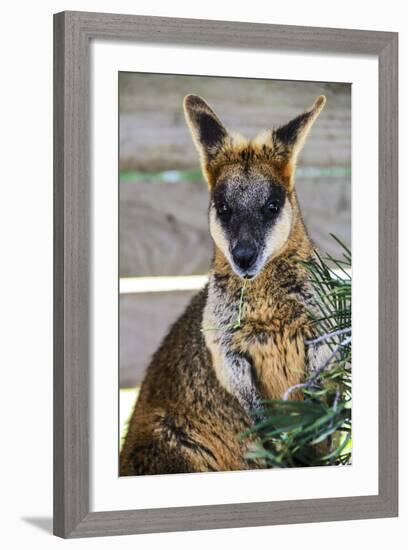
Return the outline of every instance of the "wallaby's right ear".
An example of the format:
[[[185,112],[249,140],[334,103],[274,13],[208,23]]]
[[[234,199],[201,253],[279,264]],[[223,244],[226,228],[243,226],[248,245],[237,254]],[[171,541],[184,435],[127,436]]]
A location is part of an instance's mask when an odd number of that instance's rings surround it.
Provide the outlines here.
[[[214,157],[228,134],[225,128],[215,113],[201,97],[191,94],[184,97],[184,109],[186,120],[194,141],[199,152],[204,165]]]

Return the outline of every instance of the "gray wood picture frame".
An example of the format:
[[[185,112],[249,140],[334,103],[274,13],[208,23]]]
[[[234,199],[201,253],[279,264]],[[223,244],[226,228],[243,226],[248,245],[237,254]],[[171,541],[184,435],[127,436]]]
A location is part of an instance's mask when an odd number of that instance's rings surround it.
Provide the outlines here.
[[[78,12],[63,12],[54,16],[54,328],[54,534],[63,537],[79,537],[269,525],[397,516],[398,506],[397,409],[397,263],[398,67],[398,33],[305,27]],[[362,54],[378,56],[379,65],[379,397],[379,494],[371,496],[153,509],[97,512],[90,511],[89,435],[90,355],[89,349],[90,257],[90,139],[89,92],[90,70],[89,48],[91,39],[124,40],[158,44],[176,44],[266,50],[307,51],[319,53]]]

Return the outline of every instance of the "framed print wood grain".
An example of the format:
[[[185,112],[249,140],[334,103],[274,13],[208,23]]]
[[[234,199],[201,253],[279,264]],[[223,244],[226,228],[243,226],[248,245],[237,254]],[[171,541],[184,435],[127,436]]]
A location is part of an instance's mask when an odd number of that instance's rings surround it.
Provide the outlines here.
[[[391,517],[398,514],[397,269],[398,37],[396,33],[63,11],[54,20],[54,533],[64,538]],[[122,387],[144,385],[131,395],[136,404],[119,459],[118,366],[130,342],[139,358],[138,370],[121,368]],[[298,178],[308,182],[308,196],[298,188],[304,218],[318,249],[327,245],[319,224],[339,229],[346,246],[343,261],[315,256],[300,214],[294,187],[295,165]],[[327,295],[316,289],[317,303],[339,308],[336,312],[324,310],[322,320],[337,318],[323,334],[306,313],[314,295],[307,283],[310,264],[318,275],[331,273]],[[272,95],[278,106],[268,130],[251,140],[232,134],[224,123],[258,130],[272,111],[268,101]],[[208,280],[201,267],[209,264],[205,207],[210,192],[210,230],[215,252]],[[351,238],[353,242],[353,426],[351,419]],[[161,335],[184,309],[192,291],[205,286],[161,343]],[[134,293],[123,302],[133,316],[121,314],[118,332],[118,263],[121,295]],[[364,454],[363,429],[369,418],[371,455]],[[195,166],[194,141],[208,186],[193,183],[203,178]],[[134,338],[134,305],[137,297],[140,340]],[[156,232],[150,241],[143,241],[146,218]],[[330,195],[315,207],[328,188],[322,180],[330,178]],[[367,481],[355,482],[362,470],[370,471]],[[345,223],[333,226],[333,208]],[[352,233],[350,224],[351,176],[353,196]],[[139,250],[158,247],[148,258]],[[323,397],[322,376],[331,390]],[[335,155],[329,147],[332,142],[341,143]],[[275,371],[264,371],[265,356]],[[161,345],[149,365],[142,363]],[[182,119],[182,102],[191,140]],[[282,409],[292,416],[282,424]],[[124,245],[122,234],[133,235]],[[151,292],[160,287],[160,300]],[[172,249],[173,233],[180,237]],[[291,111],[298,101],[302,111]]]

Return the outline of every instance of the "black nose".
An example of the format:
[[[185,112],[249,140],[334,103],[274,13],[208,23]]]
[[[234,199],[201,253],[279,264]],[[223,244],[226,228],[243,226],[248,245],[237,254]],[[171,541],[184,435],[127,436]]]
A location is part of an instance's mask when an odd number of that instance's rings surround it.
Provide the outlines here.
[[[239,244],[232,250],[232,255],[235,262],[241,269],[247,269],[254,263],[256,256],[256,250],[249,245],[245,244]]]

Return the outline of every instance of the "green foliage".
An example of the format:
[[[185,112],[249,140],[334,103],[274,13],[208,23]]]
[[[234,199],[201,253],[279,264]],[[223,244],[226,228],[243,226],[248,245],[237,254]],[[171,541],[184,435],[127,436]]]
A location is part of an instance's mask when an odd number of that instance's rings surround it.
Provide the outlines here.
[[[330,256],[322,257],[318,254],[313,262],[304,264],[308,270],[311,283],[317,297],[310,312],[316,336],[305,344],[316,349],[325,346],[325,357],[307,377],[303,383],[289,388],[281,400],[266,401],[262,413],[262,420],[257,422],[251,430],[244,435],[256,434],[259,441],[248,456],[255,457],[263,457],[268,467],[285,467],[351,464],[351,357],[352,353],[351,332],[351,251],[334,236],[343,253],[340,260]],[[297,396],[301,395],[301,400],[289,399],[295,391]],[[253,413],[259,418],[259,411]]]

